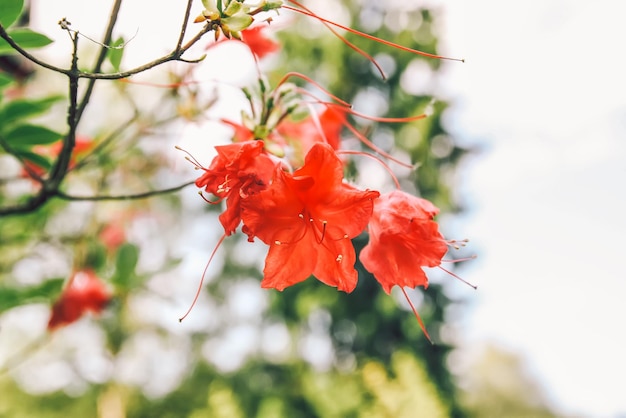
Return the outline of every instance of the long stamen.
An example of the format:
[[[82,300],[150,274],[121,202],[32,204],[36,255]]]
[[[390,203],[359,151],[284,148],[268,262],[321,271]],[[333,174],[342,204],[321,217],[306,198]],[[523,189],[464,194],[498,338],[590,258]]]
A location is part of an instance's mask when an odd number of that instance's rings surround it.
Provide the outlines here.
[[[412,169],[416,168],[413,165],[403,162],[384,151],[369,140],[366,136],[359,132],[359,131],[347,121],[342,124],[347,128],[365,145],[374,151],[386,158],[406,168]]]
[[[472,260],[477,258],[477,255],[471,255],[473,256],[463,258],[453,259],[443,259],[440,261],[444,262],[453,263],[457,263]]]
[[[400,287],[415,316],[421,329],[428,340],[431,344],[434,344],[428,333],[424,324],[420,316],[404,288],[400,286]]]
[[[321,244],[324,240],[326,233],[326,231],[327,221],[322,221],[322,231],[321,236],[319,239],[318,244]],[[314,221],[312,218],[311,220],[312,224]]]
[[[437,266],[437,267],[453,277],[471,287],[476,290],[477,288],[477,286],[467,281],[451,271],[448,270],[440,266]]]
[[[337,27],[352,33],[382,44],[414,54],[436,59],[464,62],[466,61],[464,59],[454,58],[437,55],[428,53],[403,46],[365,33],[328,20],[317,15],[306,9],[296,1],[289,0],[289,1],[302,9],[300,9],[284,5],[282,7],[314,18],[320,21]]]
[[[176,145],[175,148],[176,149],[183,152],[183,153],[187,155],[185,159],[190,162],[194,165],[196,169],[205,169],[202,165],[191,153],[184,149]]]
[[[365,51],[354,44],[348,40],[343,36],[336,31],[331,25],[334,25],[338,27],[342,27],[334,23],[318,17],[312,11],[301,4],[295,1],[290,2],[294,4],[301,8],[302,10],[283,5],[282,7],[313,17],[317,18],[336,36],[345,44],[356,52],[364,57],[374,65],[380,73],[383,80],[386,80],[386,75],[382,68],[374,58]]]
[[[342,105],[346,107],[351,108],[351,104],[334,95],[318,83],[312,79],[305,75],[297,72],[288,72],[283,76],[277,84],[277,88],[284,84],[288,79],[292,77],[296,77],[304,80],[308,82],[313,85],[333,99]],[[317,99],[315,96],[309,93],[313,97]]]
[[[348,150],[339,150],[335,153],[340,154],[357,155],[369,157],[374,159],[380,163],[383,167],[390,175],[397,189],[400,191],[401,187],[397,178],[391,169],[383,160],[376,156],[365,152]]]
[[[183,316],[179,318],[179,322],[182,322],[189,314],[195,305],[198,299],[201,292],[205,276],[209,266],[219,247],[220,247],[227,235],[223,234],[219,240],[212,253],[203,271],[199,285],[197,291],[193,300],[190,306],[186,312]]]
[[[449,247],[450,246],[455,249],[458,250],[462,247],[465,247],[466,245],[469,241],[469,239],[465,239],[461,240],[447,240],[446,243]]]
[[[355,116],[365,119],[377,122],[390,123],[403,123],[415,121],[423,119],[427,117],[427,114],[422,114],[413,116],[405,117],[380,117],[364,114],[360,112],[356,111],[351,108],[347,109],[343,107],[333,103],[326,102],[322,102],[325,106],[330,107],[339,107],[340,111],[344,111]]]
[[[306,222],[302,213],[298,214],[298,216],[303,222],[305,222],[303,230],[302,228],[302,233],[300,237],[293,241],[287,241],[289,242],[277,240],[273,241],[275,245],[289,245],[294,244],[302,240],[306,235],[307,231],[307,227]]]
[[[217,201],[213,201],[209,199],[206,197],[205,196],[202,191],[199,191],[198,193],[204,201],[212,205],[221,203],[223,199],[221,196]]]

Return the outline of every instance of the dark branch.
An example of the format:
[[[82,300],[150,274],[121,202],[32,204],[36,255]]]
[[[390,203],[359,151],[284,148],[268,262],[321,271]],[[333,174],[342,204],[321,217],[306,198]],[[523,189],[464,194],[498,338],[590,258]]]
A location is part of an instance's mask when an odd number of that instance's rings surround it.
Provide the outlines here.
[[[102,46],[93,69],[92,73],[100,73],[103,64],[106,58],[108,51],[108,46],[112,38],[112,33],[118,17],[121,6],[122,0],[116,0],[113,6],[105,33],[102,42]],[[89,79],[85,92],[79,106],[78,105],[76,123],[78,124],[89,101],[95,85],[96,79]]]
[[[60,191],[55,195],[62,199],[70,201],[101,201],[124,200],[138,200],[171,193],[179,191],[190,185],[195,184],[195,181],[190,181],[175,187],[165,189],[155,190],[137,194],[119,195],[107,195],[85,196],[73,196]]]

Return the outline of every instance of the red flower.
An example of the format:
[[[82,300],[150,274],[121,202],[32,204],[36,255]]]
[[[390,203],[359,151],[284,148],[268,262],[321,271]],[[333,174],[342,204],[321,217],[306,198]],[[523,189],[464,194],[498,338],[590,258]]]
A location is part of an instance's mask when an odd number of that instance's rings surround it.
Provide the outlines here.
[[[247,141],[244,142],[215,147],[218,154],[214,159],[208,169],[200,167],[206,172],[195,182],[197,187],[203,188],[221,199],[226,199],[227,208],[220,216],[220,221],[227,235],[231,235],[236,229],[240,222],[240,207],[242,199],[261,191],[266,187],[272,175],[275,164],[263,151],[263,141]]]
[[[69,170],[75,166],[76,158],[82,156],[92,149],[94,142],[88,137],[78,136],[77,135],[69,166]],[[60,140],[50,145],[38,145],[33,148],[33,152],[48,158],[57,158],[63,147],[63,142]],[[36,162],[25,159],[24,164],[26,167],[22,169],[21,177],[26,178],[32,177],[31,173],[39,177],[43,177],[46,173],[45,168],[40,166]]]
[[[355,251],[350,239],[360,234],[364,229],[372,214],[374,200],[380,195],[375,191],[362,191],[343,182],[343,164],[328,144],[315,144],[307,155],[304,166],[290,175],[277,167],[271,185],[266,189],[250,197],[243,202],[241,215],[244,225],[244,230],[249,236],[250,241],[255,235],[270,246],[265,265],[262,287],[281,290],[306,279],[312,274],[319,280],[342,291],[351,292],[357,284],[357,273],[354,266],[356,260]]]
[[[442,258],[447,251],[447,244],[438,229],[438,224],[432,219],[439,211],[431,202],[397,190],[380,197],[376,202],[369,225],[370,241],[360,254],[360,259],[366,269],[372,273],[382,286],[384,291],[389,294],[394,285],[411,287],[422,286],[427,287],[429,281],[421,267],[434,267],[440,265]]]
[[[325,111],[318,115],[312,115],[301,121],[295,122],[285,121],[278,125],[277,130],[278,134],[284,138],[295,150],[296,155],[306,155],[315,143],[327,143],[335,150],[339,149],[340,139],[340,134],[346,119],[345,111],[329,107]]]
[[[279,49],[279,44],[271,39],[265,36],[263,32],[266,26],[256,26],[244,29],[241,33],[242,40],[249,48],[254,55],[261,59],[273,52]]]
[[[297,166],[302,165],[304,157],[315,143],[327,143],[335,150],[339,149],[340,141],[340,134],[346,120],[346,111],[335,108],[328,108],[319,115],[309,116],[302,120],[296,122],[286,119],[278,124],[275,129],[267,133],[266,137],[262,138],[266,143],[266,147],[271,147],[275,150],[283,150],[287,147],[291,147],[291,163]],[[256,139],[254,132],[242,125],[223,118],[222,123],[231,126],[234,130],[233,141],[240,142]]]
[[[101,230],[98,236],[100,240],[104,245],[109,252],[112,252],[118,249],[122,244],[126,242],[126,233],[125,229],[123,225],[123,220],[121,216],[120,216],[106,224]]]
[[[111,298],[111,294],[102,282],[98,278],[92,270],[83,270],[75,273],[71,279],[69,284],[64,290],[61,296],[53,306],[51,315],[48,325],[48,330],[53,330],[61,326],[70,324],[81,318],[83,314],[89,311],[96,314],[100,313],[108,303]]]

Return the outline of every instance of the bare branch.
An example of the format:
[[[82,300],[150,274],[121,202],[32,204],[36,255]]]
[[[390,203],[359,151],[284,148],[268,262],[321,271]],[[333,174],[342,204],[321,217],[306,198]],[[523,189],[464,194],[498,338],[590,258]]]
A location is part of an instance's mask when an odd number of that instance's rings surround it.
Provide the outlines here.
[[[92,73],[98,73],[100,72],[108,51],[108,45],[112,38],[112,33],[118,17],[121,6],[122,0],[116,0],[113,6],[105,33],[102,42],[102,46],[93,69]],[[89,101],[95,85],[96,79],[90,79],[88,83],[84,94],[77,109],[76,122],[78,124]]]
[[[62,199],[70,201],[101,201],[124,200],[138,200],[171,193],[179,191],[190,185],[195,184],[195,181],[190,181],[180,185],[170,188],[150,191],[136,194],[120,195],[107,195],[85,196],[75,196],[66,194],[60,191],[55,195]]]
[[[36,64],[52,71],[64,74],[69,75],[70,70],[54,66],[44,61],[39,60],[39,59],[29,53],[18,45],[10,36],[6,31],[4,27],[0,23],[0,37],[6,41],[12,48],[27,59]]]
[[[180,34],[175,51],[180,51],[186,32],[186,29],[189,22],[190,13],[193,1],[194,0],[188,0],[182,25],[181,28]]]

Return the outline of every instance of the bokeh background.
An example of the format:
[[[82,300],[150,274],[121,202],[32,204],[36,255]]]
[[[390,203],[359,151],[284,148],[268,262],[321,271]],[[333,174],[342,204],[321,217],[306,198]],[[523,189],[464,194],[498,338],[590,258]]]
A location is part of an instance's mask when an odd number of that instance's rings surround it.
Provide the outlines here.
[[[364,274],[355,293],[346,296],[311,280],[279,294],[258,288],[265,246],[229,238],[211,264],[200,303],[182,325],[177,320],[191,301],[205,263],[221,233],[215,209],[203,203],[192,186],[175,195],[130,202],[55,202],[33,215],[0,219],[2,310],[0,318],[0,416],[34,416],[338,416],[617,417],[626,415],[626,402],[621,384],[626,368],[622,353],[624,306],[619,302],[626,287],[619,257],[626,202],[626,86],[621,44],[626,35],[618,2],[532,1],[517,6],[494,1],[318,1],[309,3],[322,16],[406,45],[467,59],[465,63],[425,60],[357,38],[349,38],[377,58],[390,76],[384,83],[371,66],[316,22],[283,14],[272,25],[282,50],[261,63],[274,83],[286,71],[301,71],[355,105],[356,110],[376,115],[407,116],[429,110],[431,118],[405,126],[356,122],[379,145],[403,159],[422,163],[415,173],[399,171],[403,187],[433,200],[443,211],[439,219],[446,236],[472,240],[460,255],[478,254],[478,259],[457,266],[456,272],[479,287],[476,291],[447,275],[432,270],[430,289],[410,293],[437,344],[428,344],[400,295],[385,296],[373,279]],[[187,74],[189,66],[177,64],[135,77],[139,81],[164,84],[185,76],[198,82],[178,89],[100,82],[80,132],[104,143],[119,126],[109,145],[69,178],[68,189],[76,194],[133,192],[175,186],[197,175],[173,146],[179,144],[207,165],[216,144],[226,142],[232,133],[217,121],[222,117],[236,119],[243,104],[237,87],[251,83],[258,72],[244,46],[234,43],[210,49],[207,59]],[[122,8],[116,33],[129,40],[121,66],[129,68],[168,52],[177,35],[184,7],[170,2],[126,1]],[[78,259],[91,265],[116,290],[116,300],[100,318],[87,318],[53,333],[45,331],[57,280],[68,276]],[[65,15],[80,32],[99,40],[111,4],[32,0],[30,24],[56,41],[36,54],[59,65],[67,67],[71,45],[56,23]],[[66,92],[66,79],[38,71],[22,90],[26,98]],[[369,187],[391,188],[378,166],[358,161],[348,167],[354,180]],[[121,225],[127,243],[111,251],[97,239],[104,226]],[[2,185],[3,199],[30,192],[31,183],[5,181]],[[81,39],[81,60],[88,67],[99,46]],[[63,105],[40,119],[63,130]],[[1,155],[2,175],[19,173],[19,163]],[[356,148],[359,144],[347,134],[343,144]],[[193,51],[199,56],[208,42]]]

